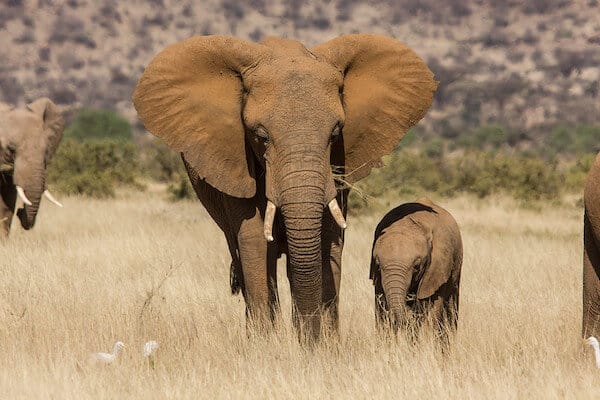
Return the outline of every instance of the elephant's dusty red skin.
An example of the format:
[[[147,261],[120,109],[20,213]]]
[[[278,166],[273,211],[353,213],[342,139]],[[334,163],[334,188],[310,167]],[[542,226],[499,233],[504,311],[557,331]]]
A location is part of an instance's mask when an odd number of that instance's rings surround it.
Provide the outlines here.
[[[584,205],[585,209],[584,213],[583,268],[583,306],[582,333],[584,338],[591,336],[600,337],[600,154],[596,156],[587,178],[584,191]]]
[[[374,237],[370,276],[374,285],[376,319],[379,326],[384,327],[390,322],[395,330],[400,327],[407,328],[416,322],[418,327],[424,320],[430,318],[439,331],[440,336],[447,340],[449,332],[456,329],[458,314],[459,288],[463,251],[461,236],[457,223],[448,212],[428,199],[424,198],[411,203],[402,204],[389,212],[377,226]]]
[[[332,168],[345,175],[346,181],[352,183],[366,176],[385,154],[391,152],[407,130],[422,118],[430,106],[437,83],[423,61],[412,51],[394,39],[376,35],[349,35],[337,38],[309,50],[297,41],[274,38],[255,43],[224,36],[193,37],[166,48],[153,59],[140,78],[133,97],[134,104],[145,127],[182,155],[198,197],[225,234],[232,258],[233,290],[240,285],[247,303],[247,315],[268,320],[278,307],[275,273],[276,257],[286,252],[294,308],[295,322],[303,337],[318,338],[322,314],[327,312],[333,325],[337,327],[337,295],[339,288],[347,193],[334,179]]]
[[[60,108],[47,98],[41,98],[22,108],[16,108],[0,103],[0,237],[5,237],[9,234],[17,196],[23,200],[25,206],[16,212],[23,228],[27,230],[34,226],[42,194],[46,195],[52,202],[59,204],[49,193],[46,188],[46,168],[61,141],[64,124],[62,113]]]

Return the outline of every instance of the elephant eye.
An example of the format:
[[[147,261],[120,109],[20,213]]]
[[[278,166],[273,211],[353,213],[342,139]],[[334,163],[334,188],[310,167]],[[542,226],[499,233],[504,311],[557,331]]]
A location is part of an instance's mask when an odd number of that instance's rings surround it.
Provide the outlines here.
[[[268,141],[269,140],[269,136],[267,131],[266,130],[263,126],[260,125],[255,128],[255,132],[257,141],[260,141],[264,143]]]

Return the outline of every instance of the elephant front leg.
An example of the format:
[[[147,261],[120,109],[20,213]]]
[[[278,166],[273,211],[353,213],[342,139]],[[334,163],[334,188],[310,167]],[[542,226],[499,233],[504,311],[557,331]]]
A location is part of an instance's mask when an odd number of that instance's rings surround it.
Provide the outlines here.
[[[243,277],[243,293],[247,307],[246,312],[249,322],[260,328],[266,327],[272,324],[275,313],[273,303],[277,296],[272,291],[277,289],[270,280],[268,270],[275,267],[268,268],[270,251],[267,242],[263,236],[262,219],[258,211],[253,217],[242,221],[237,236],[238,248]]]
[[[16,203],[16,189],[13,183],[12,175],[4,172],[0,174],[0,195],[1,199],[0,204],[0,237],[7,237],[9,233]]]
[[[323,328],[332,330],[337,333],[339,328],[338,302],[341,278],[341,268],[343,244],[343,234],[340,228],[336,224],[330,214],[326,213],[323,219],[322,248],[323,267],[322,268],[322,296],[324,312],[324,321]]]
[[[459,293],[458,289],[449,282],[441,287],[436,294],[429,311],[429,316],[430,322],[444,348],[447,348],[450,344],[451,335],[457,330]]]
[[[373,278],[374,292],[374,302],[375,312],[376,326],[379,330],[383,330],[389,328],[390,326],[389,309],[383,288],[381,280],[381,275],[376,272]]]

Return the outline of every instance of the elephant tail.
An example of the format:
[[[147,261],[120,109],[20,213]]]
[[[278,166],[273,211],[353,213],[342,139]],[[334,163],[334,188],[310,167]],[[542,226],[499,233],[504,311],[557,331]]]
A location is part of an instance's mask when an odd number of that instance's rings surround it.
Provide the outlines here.
[[[238,294],[243,288],[243,276],[242,271],[241,264],[235,260],[232,260],[230,267],[230,281],[231,293],[234,295]]]

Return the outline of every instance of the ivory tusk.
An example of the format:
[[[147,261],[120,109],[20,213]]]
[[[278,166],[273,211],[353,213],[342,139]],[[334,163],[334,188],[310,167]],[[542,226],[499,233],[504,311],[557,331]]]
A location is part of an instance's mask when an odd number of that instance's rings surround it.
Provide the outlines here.
[[[338,204],[336,199],[334,198],[330,203],[329,201],[328,207],[334,219],[341,229],[346,229],[347,225],[347,224],[343,216],[343,214]]]
[[[46,189],[43,193],[49,201],[62,208],[64,206],[49,192],[50,191]]]
[[[27,198],[23,189],[23,188],[17,185],[16,187],[17,193],[22,201],[27,205],[31,206],[32,205],[31,201]]]
[[[264,225],[264,236],[268,242],[273,242],[274,239],[272,235],[272,229],[275,215],[276,211],[276,206],[268,199],[265,212]]]

